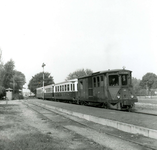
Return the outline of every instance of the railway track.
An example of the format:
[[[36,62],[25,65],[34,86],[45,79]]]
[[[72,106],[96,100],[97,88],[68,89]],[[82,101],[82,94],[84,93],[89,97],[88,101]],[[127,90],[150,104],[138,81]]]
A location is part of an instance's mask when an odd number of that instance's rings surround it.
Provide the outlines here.
[[[135,113],[140,114],[152,116],[157,116],[157,114],[149,113],[145,112],[141,112],[137,110],[133,110],[132,112],[131,110],[131,113]]]
[[[87,127],[85,128],[90,128],[90,129],[95,131],[101,134],[106,134],[113,137],[118,138],[125,141],[130,142],[134,144],[138,145],[144,148],[145,149],[152,150],[156,150],[157,148],[150,145],[148,145],[145,143],[141,143],[136,140],[127,139],[127,138],[108,132],[104,132],[106,131],[99,129],[101,128],[98,128],[91,126],[88,124],[77,121],[77,118],[76,121],[74,118],[76,118],[76,117],[73,117],[66,114],[66,115],[62,113],[54,112],[54,111],[44,107],[38,105],[33,103],[27,102],[27,103],[25,101],[25,105],[26,103],[27,105],[29,107],[38,113],[42,115],[48,119],[48,120],[53,121],[47,117],[39,111],[40,109],[39,110],[34,108],[33,106],[34,106],[44,109],[48,111],[56,114],[61,116],[74,122],[81,125],[82,126]]]
[[[157,112],[153,114],[153,113],[144,112],[134,109],[128,111],[124,110],[120,110],[110,109],[111,110],[118,111],[122,111],[132,113],[142,114],[152,116],[157,116]],[[99,108],[96,106],[90,106],[92,107]],[[105,108],[99,107],[101,108],[99,109],[107,109]]]

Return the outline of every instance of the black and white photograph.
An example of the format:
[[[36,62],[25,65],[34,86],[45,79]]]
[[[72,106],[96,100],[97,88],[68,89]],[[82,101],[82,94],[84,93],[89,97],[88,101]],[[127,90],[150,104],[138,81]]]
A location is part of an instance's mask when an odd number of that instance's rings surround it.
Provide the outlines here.
[[[157,150],[157,41],[157,0],[0,0],[0,150]]]

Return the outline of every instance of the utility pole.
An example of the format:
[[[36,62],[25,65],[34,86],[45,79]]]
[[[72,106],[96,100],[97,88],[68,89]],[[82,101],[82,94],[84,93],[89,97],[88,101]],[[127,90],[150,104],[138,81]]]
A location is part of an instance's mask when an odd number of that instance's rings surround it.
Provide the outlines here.
[[[42,66],[43,68],[43,101],[44,99],[44,94],[45,90],[44,87],[44,67],[46,66],[43,62]]]

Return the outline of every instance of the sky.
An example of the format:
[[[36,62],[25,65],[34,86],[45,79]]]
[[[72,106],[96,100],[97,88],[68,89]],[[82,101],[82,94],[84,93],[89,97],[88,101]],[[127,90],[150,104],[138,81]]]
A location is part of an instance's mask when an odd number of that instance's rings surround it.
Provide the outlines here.
[[[5,63],[11,59],[15,62],[15,69],[23,73],[26,78],[26,86],[27,86],[31,78],[36,74],[43,71],[42,63],[45,63],[44,72],[50,72],[54,79],[55,83],[64,81],[68,74],[80,69],[90,69],[94,72],[112,69],[120,69],[124,66],[133,72],[133,77],[140,79],[147,73],[149,72],[157,74],[157,70],[156,66],[157,62],[157,0],[13,0],[0,0],[0,48],[2,51],[2,60]]]

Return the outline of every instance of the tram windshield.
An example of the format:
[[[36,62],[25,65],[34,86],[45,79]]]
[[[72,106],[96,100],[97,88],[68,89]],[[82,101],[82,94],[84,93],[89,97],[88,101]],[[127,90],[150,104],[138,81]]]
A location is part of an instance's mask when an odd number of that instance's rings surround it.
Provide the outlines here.
[[[123,85],[121,86],[129,85],[131,82],[129,74],[120,74],[120,76],[118,75],[109,75],[109,86],[116,86]]]
[[[121,79],[122,85],[127,85],[128,81],[127,75],[128,76],[127,74],[123,74],[125,75],[121,75]]]
[[[119,86],[119,76],[117,75],[109,75],[109,86]]]

